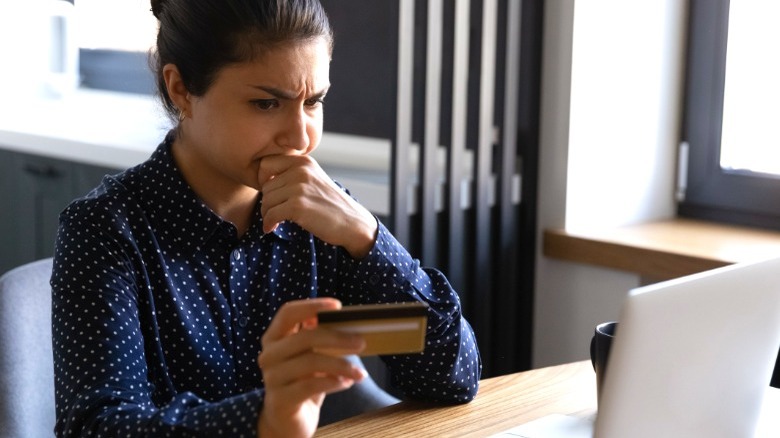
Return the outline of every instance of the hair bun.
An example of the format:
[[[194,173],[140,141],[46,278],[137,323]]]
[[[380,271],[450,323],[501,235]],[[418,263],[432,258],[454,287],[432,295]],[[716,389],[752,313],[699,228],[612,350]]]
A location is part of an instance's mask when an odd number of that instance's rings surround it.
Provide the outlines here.
[[[151,0],[151,10],[154,16],[159,20],[161,18],[165,1],[166,0]]]

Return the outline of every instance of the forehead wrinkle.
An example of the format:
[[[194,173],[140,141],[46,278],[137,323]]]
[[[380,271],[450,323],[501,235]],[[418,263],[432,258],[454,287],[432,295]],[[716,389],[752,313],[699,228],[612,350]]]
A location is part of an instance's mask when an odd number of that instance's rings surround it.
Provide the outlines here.
[[[265,92],[277,98],[291,100],[303,97],[317,96],[325,94],[331,85],[329,79],[329,68],[330,56],[325,53],[321,43],[295,44],[279,46],[266,52],[260,57],[239,65],[244,86]]]
[[[263,91],[279,99],[292,100],[301,97],[301,94],[296,94],[296,92],[265,85],[251,85],[250,83],[249,87]],[[307,94],[303,96],[322,96],[326,94],[330,87],[329,83],[321,89],[312,91]]]

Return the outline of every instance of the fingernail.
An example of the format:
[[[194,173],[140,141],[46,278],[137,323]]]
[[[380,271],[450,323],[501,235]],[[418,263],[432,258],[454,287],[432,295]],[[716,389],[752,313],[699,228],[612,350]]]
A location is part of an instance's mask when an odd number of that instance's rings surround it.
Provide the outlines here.
[[[344,377],[339,377],[338,379],[341,383],[344,389],[348,388],[352,386],[356,383],[355,379],[352,379]]]
[[[354,373],[357,377],[355,379],[359,381],[362,380],[368,376],[368,374],[366,370],[362,368],[358,367],[353,367]]]

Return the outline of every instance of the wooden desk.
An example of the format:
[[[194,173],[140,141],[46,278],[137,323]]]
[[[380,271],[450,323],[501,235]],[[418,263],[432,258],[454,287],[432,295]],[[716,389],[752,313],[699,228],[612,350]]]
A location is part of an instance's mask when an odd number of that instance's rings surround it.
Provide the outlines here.
[[[316,432],[315,437],[419,436],[454,437],[485,437],[549,414],[558,413],[585,417],[596,413],[596,400],[595,374],[589,361],[584,361],[485,379],[481,383],[477,397],[470,404],[450,406],[433,405],[414,402],[405,402],[323,427]]]

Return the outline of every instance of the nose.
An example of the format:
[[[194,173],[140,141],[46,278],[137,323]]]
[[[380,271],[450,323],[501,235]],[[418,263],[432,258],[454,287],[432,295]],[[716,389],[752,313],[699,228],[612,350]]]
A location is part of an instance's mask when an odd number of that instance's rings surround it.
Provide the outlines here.
[[[294,151],[304,152],[309,149],[310,143],[310,139],[308,131],[309,117],[302,108],[300,109],[292,109],[289,113],[284,115],[278,134],[277,142],[280,147]]]

